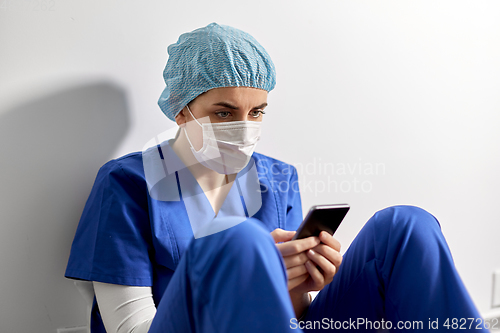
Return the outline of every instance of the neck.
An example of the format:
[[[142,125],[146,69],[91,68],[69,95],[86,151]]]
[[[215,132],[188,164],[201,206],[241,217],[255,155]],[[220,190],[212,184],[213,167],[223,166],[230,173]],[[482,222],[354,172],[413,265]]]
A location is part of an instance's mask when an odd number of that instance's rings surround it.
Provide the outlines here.
[[[215,171],[205,167],[197,161],[192,152],[191,148],[184,131],[180,128],[177,136],[171,146],[175,153],[188,168],[191,172],[204,191],[215,189],[230,182],[234,181],[236,174],[230,175],[219,174]]]

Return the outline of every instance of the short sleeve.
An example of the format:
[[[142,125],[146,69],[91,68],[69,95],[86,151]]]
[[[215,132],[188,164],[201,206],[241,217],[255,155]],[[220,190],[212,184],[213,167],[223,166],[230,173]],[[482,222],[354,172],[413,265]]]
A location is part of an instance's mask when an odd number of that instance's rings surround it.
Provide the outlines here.
[[[123,159],[113,160],[105,164],[99,171],[81,217],[72,246],[70,256],[65,275],[69,278],[133,286],[152,286],[153,275],[151,258],[152,254],[151,229],[149,221],[147,187],[145,183],[142,162],[138,157],[130,157]]]

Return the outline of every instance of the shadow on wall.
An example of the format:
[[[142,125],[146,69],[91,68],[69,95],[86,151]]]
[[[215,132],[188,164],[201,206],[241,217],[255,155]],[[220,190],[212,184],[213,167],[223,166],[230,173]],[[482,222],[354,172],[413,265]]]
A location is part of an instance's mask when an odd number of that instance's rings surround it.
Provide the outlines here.
[[[61,90],[4,111],[0,115],[0,280],[0,297],[2,305],[0,320],[2,332],[55,332],[58,327],[86,325],[86,304],[72,282],[63,277],[68,258],[71,244],[83,207],[88,196],[99,167],[107,161],[127,132],[129,125],[129,113],[124,90],[107,82],[97,82]]]

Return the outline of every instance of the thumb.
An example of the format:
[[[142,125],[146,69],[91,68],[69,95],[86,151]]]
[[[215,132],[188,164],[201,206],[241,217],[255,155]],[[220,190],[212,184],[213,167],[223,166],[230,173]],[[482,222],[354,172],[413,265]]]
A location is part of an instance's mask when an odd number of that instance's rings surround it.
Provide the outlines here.
[[[288,241],[292,239],[296,232],[297,231],[289,231],[278,228],[271,232],[271,236],[272,236],[275,242],[275,243],[284,242]]]

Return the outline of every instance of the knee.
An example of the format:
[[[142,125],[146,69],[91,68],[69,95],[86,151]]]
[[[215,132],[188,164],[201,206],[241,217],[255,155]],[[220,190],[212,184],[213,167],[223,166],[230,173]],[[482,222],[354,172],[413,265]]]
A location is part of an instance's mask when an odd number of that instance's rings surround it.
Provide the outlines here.
[[[394,206],[386,208],[377,212],[374,216],[375,220],[385,224],[389,223],[395,227],[403,227],[416,225],[414,226],[418,227],[422,226],[425,227],[440,227],[439,223],[435,217],[424,209],[414,206],[406,206],[402,205],[400,206]]]
[[[264,243],[265,244],[270,244],[274,246],[274,242],[270,234],[270,232],[265,229],[261,221],[254,218],[249,218],[241,223],[222,232],[218,237],[227,240],[226,245],[238,248],[245,247],[252,247],[258,244]]]
[[[274,242],[269,231],[267,231],[259,220],[252,218],[248,218],[248,219],[229,228],[205,237],[195,240],[196,245],[200,250],[211,251],[222,251],[228,254],[238,255],[244,252],[246,253],[250,251],[255,252],[255,250],[260,250],[257,252],[263,252],[275,247]],[[231,217],[226,218],[231,220]]]
[[[441,234],[440,224],[432,214],[421,208],[413,206],[393,206],[384,209],[376,213],[369,222],[378,234],[382,233],[387,236],[398,236],[406,238],[421,238],[422,240],[427,239],[432,235]]]

